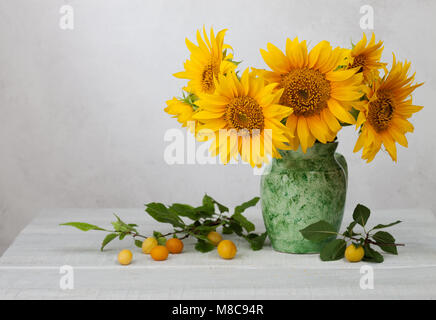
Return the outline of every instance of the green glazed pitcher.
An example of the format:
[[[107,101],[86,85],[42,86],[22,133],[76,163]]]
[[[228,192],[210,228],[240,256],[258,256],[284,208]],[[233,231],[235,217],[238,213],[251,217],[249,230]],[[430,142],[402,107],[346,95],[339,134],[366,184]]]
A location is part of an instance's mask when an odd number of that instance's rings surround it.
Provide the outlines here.
[[[343,216],[346,197],[348,172],[345,158],[340,153],[335,153],[338,143],[334,142],[325,144],[317,143],[304,154],[301,149],[294,151],[281,151],[282,159],[273,159],[266,169],[261,179],[261,197],[263,218],[270,241],[274,250],[289,253],[316,253],[320,251],[322,243],[314,243],[303,238],[300,231],[309,225],[323,219],[332,224],[339,231]]]

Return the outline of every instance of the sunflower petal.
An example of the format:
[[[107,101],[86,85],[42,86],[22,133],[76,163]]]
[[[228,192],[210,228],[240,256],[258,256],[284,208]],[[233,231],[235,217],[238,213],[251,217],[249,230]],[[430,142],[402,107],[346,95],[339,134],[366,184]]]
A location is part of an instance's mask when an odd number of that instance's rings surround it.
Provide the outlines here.
[[[397,154],[396,149],[395,142],[389,134],[390,133],[384,132],[385,133],[381,134],[382,140],[385,147],[392,159],[392,160],[396,162],[397,160]]]
[[[353,124],[356,122],[353,116],[340,105],[340,103],[333,99],[328,100],[328,108],[333,115],[338,119],[343,122],[351,124]]]
[[[310,132],[307,122],[305,117],[300,117],[298,118],[297,131],[298,137],[300,141],[303,152],[306,153],[307,149],[311,147],[312,146],[315,139]]]
[[[307,117],[306,119],[309,129],[313,136],[318,140],[323,143],[327,143],[327,136],[329,136],[329,131],[327,126],[323,123],[318,115],[313,115],[315,116]]]

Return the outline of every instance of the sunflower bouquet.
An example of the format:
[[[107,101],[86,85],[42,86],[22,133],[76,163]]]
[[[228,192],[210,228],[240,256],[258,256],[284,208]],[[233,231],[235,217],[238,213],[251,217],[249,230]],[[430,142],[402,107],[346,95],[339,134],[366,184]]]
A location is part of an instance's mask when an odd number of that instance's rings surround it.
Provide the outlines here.
[[[241,160],[257,168],[274,158],[267,174],[263,175],[261,181],[262,212],[267,232],[255,233],[255,225],[242,214],[248,208],[256,205],[261,198],[256,197],[235,207],[233,215],[229,215],[229,209],[206,194],[200,206],[176,203],[169,206],[155,202],[146,204],[146,212],[157,221],[172,225],[174,230],[165,234],[154,230],[152,238],[139,234],[136,224],[126,224],[117,215],[111,230],[81,222],[70,222],[62,225],[73,226],[83,231],[94,230],[108,232],[102,243],[101,249],[116,238],[133,237],[135,244],[157,261],[166,260],[168,252],[179,253],[184,249],[182,239],[193,237],[197,239],[195,249],[202,252],[212,251],[216,245],[221,258],[230,259],[236,255],[236,247],[230,240],[222,240],[218,227],[226,235],[234,234],[247,240],[253,250],[261,250],[268,235],[274,250],[291,253],[320,253],[321,260],[328,261],[345,258],[351,262],[361,261],[382,262],[384,257],[372,247],[377,246],[387,253],[396,254],[399,245],[391,234],[378,230],[396,225],[402,221],[377,225],[370,229],[365,229],[370,213],[368,208],[359,204],[353,212],[353,220],[343,233],[339,233],[345,206],[348,173],[345,157],[335,152],[338,132],[345,126],[355,125],[359,135],[353,152],[363,149],[362,158],[371,162],[383,145],[393,160],[397,161],[396,142],[407,148],[406,133],[414,131],[409,118],[423,107],[412,104],[411,93],[423,83],[414,83],[415,74],[409,76],[410,62],[398,62],[394,54],[390,71],[382,60],[383,42],[376,42],[374,33],[368,43],[366,35],[350,49],[338,47],[334,48],[326,41],[321,41],[309,51],[305,41],[287,39],[284,52],[270,42],[260,53],[270,70],[250,68],[240,71],[231,46],[224,43],[225,30],[207,33],[205,28],[196,32],[197,44],[185,39],[191,57],[184,63],[184,71],[176,73],[176,77],[188,80],[182,96],[167,101],[166,112],[173,116],[199,140],[210,142],[210,154],[225,164],[232,160]],[[121,264],[130,264],[132,252],[123,250],[118,258]],[[354,231],[357,224],[363,228],[363,233]]]
[[[376,42],[374,33],[368,43],[366,35],[350,49],[338,47],[333,48],[328,41],[322,41],[309,50],[305,41],[287,39],[284,52],[270,42],[260,53],[270,70],[249,68],[238,72],[239,62],[234,60],[233,47],[224,43],[225,29],[215,34],[211,27],[209,35],[204,28],[196,33],[197,45],[186,38],[186,43],[191,55],[184,65],[184,71],[176,73],[175,77],[188,80],[182,96],[168,101],[165,110],[193,133],[199,141],[211,140],[210,155],[219,157],[222,163],[226,164],[232,159],[240,159],[254,167],[269,162],[269,157],[281,158],[280,150],[302,150],[303,154],[316,143],[326,144],[335,141],[338,133],[344,126],[355,125],[359,135],[353,152],[362,150],[362,158],[368,162],[372,161],[383,145],[393,161],[397,161],[396,143],[407,147],[406,133],[413,132],[413,125],[407,120],[416,112],[423,108],[412,104],[411,93],[423,83],[414,83],[415,74],[409,75],[410,63],[397,61],[394,54],[390,71],[382,60],[383,41]]]

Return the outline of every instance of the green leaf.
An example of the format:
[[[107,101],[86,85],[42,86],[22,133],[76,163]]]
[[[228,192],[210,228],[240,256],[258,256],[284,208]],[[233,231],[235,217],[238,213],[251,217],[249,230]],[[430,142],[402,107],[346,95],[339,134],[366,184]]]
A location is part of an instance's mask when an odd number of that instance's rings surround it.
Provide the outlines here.
[[[107,235],[104,239],[101,246],[100,250],[103,251],[104,247],[110,242],[115,239],[118,235],[117,233],[111,233]]]
[[[243,203],[235,208],[234,214],[231,217],[233,221],[232,222],[234,223],[230,224],[230,227],[236,234],[241,235],[242,231],[239,227],[235,226],[238,225],[243,228],[249,233],[255,230],[255,225],[251,222],[244,216],[241,214],[248,208],[254,206],[257,204],[260,198],[259,197],[255,197],[255,198]]]
[[[208,243],[210,242],[207,236],[207,234],[201,233],[188,232],[188,234],[194,237],[198,240],[202,240],[208,242]]]
[[[343,234],[344,236],[348,237],[352,237],[358,234],[353,231],[353,230],[355,226],[357,223],[356,221],[352,221],[349,225],[346,230]]]
[[[59,224],[62,226],[71,226],[83,231],[96,230],[104,231],[106,230],[95,225],[90,224],[81,222],[69,222],[67,223]]]
[[[358,204],[354,210],[353,215],[353,220],[363,227],[365,226],[368,219],[370,215],[370,210],[366,206],[359,204]]]
[[[202,225],[195,227],[194,231],[196,232],[200,232],[204,234],[204,233],[207,234],[211,231],[214,231],[221,225],[219,224],[213,226],[203,225]]]
[[[204,253],[209,252],[215,249],[215,246],[209,242],[206,241],[201,239],[198,239],[197,244],[196,242],[195,248],[196,250]]]
[[[158,231],[153,231],[153,236],[157,241],[157,242],[159,245],[164,246],[167,241],[167,239]]]
[[[215,204],[217,205],[220,212],[220,213],[229,212],[229,211],[228,207],[225,206],[221,204],[214,199],[212,199],[209,195],[210,200],[211,198],[214,203]]]
[[[227,60],[237,66],[241,63],[243,62],[241,61]]]
[[[197,221],[200,217],[200,216],[196,214],[195,208],[189,205],[185,204],[183,204],[175,203],[169,207],[169,210],[175,213],[180,216],[183,216],[195,221],[196,219]]]
[[[135,239],[134,242],[137,247],[142,248],[142,244],[143,242],[139,240]]]
[[[218,206],[220,213],[229,212],[229,208],[215,201],[215,204]]]
[[[163,236],[161,232],[157,231],[153,231],[153,237],[157,239],[158,239],[158,238]]]
[[[157,241],[159,245],[165,246],[167,239],[165,237],[161,236],[157,238]]]
[[[123,240],[125,238],[126,234],[127,233],[119,233],[119,240]]]
[[[344,255],[346,248],[346,241],[342,239],[335,239],[324,246],[320,252],[320,257],[322,261],[331,261],[338,260],[344,257]]]
[[[315,223],[308,226],[300,231],[303,237],[308,240],[316,242],[320,242],[325,240],[333,236],[337,235],[336,229],[329,223],[323,220],[320,221]]]
[[[122,222],[118,221],[114,222],[111,222],[111,223],[113,226],[115,231],[123,233],[129,232],[131,229],[132,228],[128,226]]]
[[[222,231],[223,234],[232,234],[234,232],[232,228],[229,226],[223,226]],[[242,229],[241,227],[241,231],[242,233]],[[239,224],[238,226],[240,227]]]
[[[392,223],[384,225],[385,224],[379,224],[372,228],[372,230],[380,229],[389,227],[393,226],[402,222],[403,221],[397,220],[399,221],[396,221]]]
[[[205,196],[203,198],[203,206],[196,208],[203,211],[203,213],[205,213],[209,214],[209,216],[213,215],[215,212],[215,204],[217,205],[219,210],[221,213],[228,212],[230,212],[229,211],[228,207],[225,206],[218,202],[207,194],[205,194]]]
[[[111,223],[116,231],[124,233],[135,232],[136,234],[136,229],[133,227],[137,225],[129,224],[127,224],[123,221],[115,214],[113,215],[116,217],[117,221]]]
[[[243,203],[240,205],[236,207],[234,212],[235,214],[239,214],[243,212],[248,208],[256,205],[258,202],[260,198],[258,197],[256,197],[248,201]]]
[[[243,237],[249,242],[249,243],[252,250],[261,250],[263,247],[267,236],[267,232],[266,232],[259,235],[260,234],[251,233]]]
[[[378,263],[382,263],[384,260],[383,256],[378,252],[375,250],[371,248],[369,244],[365,244],[364,247],[365,254],[363,258],[363,261]]]
[[[212,198],[206,194],[205,194],[202,201],[203,206],[207,212],[208,211],[211,212],[215,212],[214,202],[213,198]]]
[[[166,206],[160,203],[156,203],[154,202],[152,203],[146,204],[146,208],[147,207],[145,211],[156,220],[159,222],[172,224],[175,227],[184,227],[184,223],[177,214],[173,212],[168,210]]]
[[[236,234],[239,236],[242,236],[243,230],[241,226],[241,225],[236,222],[231,221],[229,224],[229,228]]]
[[[206,194],[205,194],[202,201],[202,206],[195,208],[196,214],[200,217],[207,218],[212,216],[215,214],[215,210],[214,201],[211,197]]]
[[[241,212],[235,212],[231,217],[232,219],[242,227],[249,233],[255,230],[255,227],[253,223],[249,221],[246,217],[243,216]]]
[[[397,247],[391,244],[395,244],[395,239],[390,233],[383,231],[379,231],[373,235],[372,234],[372,238],[378,243],[376,245],[380,247],[383,251],[396,255],[398,254]]]
[[[208,209],[203,206],[200,206],[195,208],[196,215],[200,218],[209,218],[213,216],[214,214],[214,212],[208,211]]]

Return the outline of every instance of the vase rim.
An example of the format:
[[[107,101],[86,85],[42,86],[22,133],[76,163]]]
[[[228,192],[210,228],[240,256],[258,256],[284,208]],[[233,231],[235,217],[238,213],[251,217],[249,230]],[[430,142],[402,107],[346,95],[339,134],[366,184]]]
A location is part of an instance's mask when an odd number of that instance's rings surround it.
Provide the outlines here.
[[[297,158],[301,159],[306,158],[310,158],[328,156],[333,156],[338,146],[338,141],[333,141],[335,142],[331,142],[325,143],[317,142],[311,147],[306,150],[306,153],[303,152],[301,146],[296,150],[281,150],[279,151],[282,157],[290,158]]]

